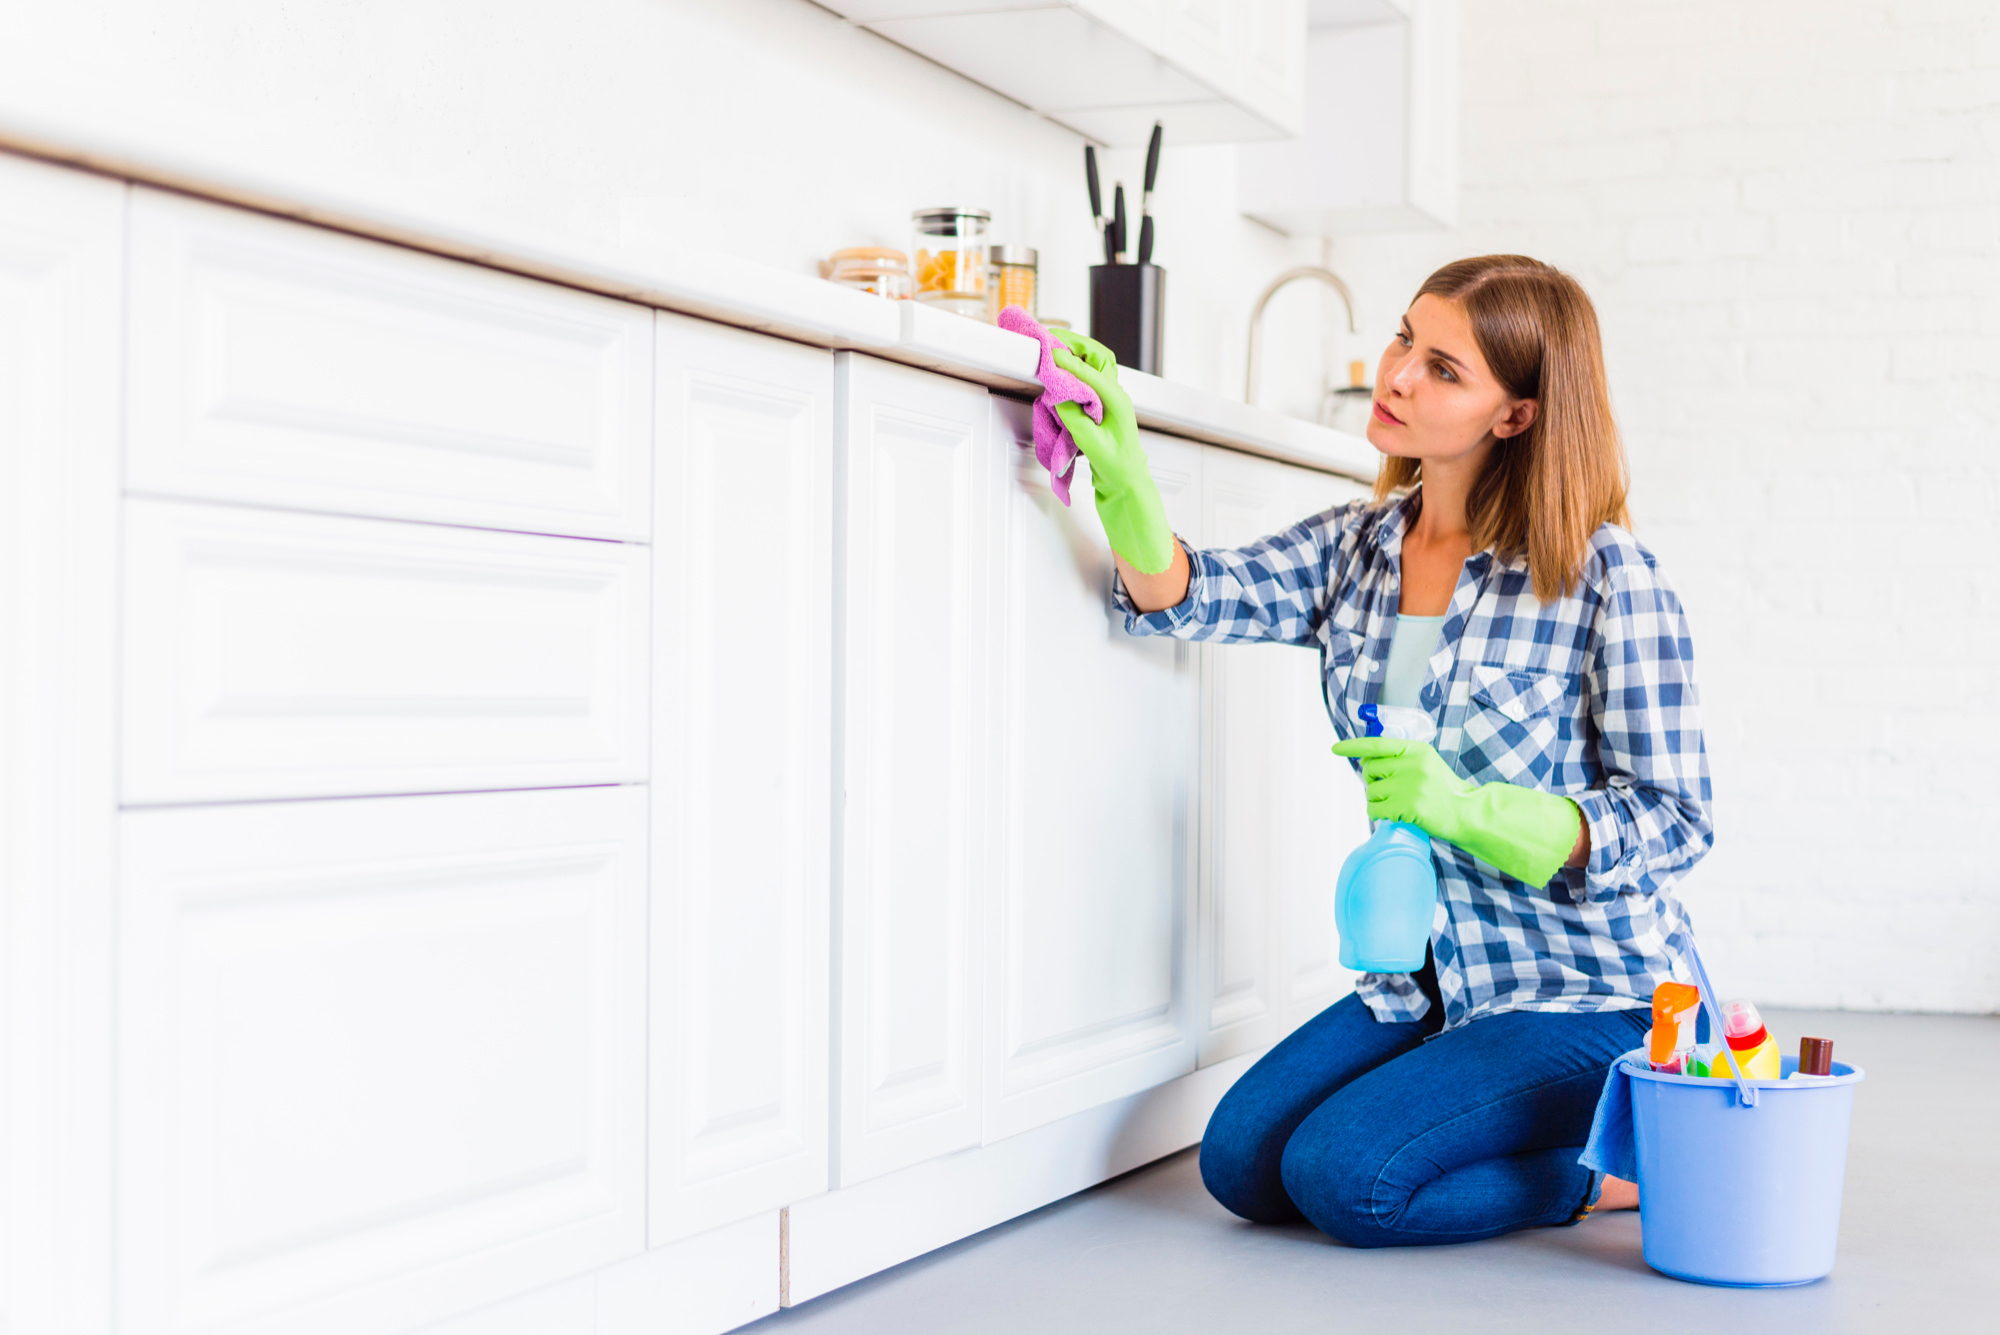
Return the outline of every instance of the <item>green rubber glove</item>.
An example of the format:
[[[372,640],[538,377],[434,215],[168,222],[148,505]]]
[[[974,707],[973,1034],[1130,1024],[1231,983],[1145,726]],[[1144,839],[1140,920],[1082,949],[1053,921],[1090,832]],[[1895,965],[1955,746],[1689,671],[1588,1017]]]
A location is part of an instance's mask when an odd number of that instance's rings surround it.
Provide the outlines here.
[[[1056,364],[1090,386],[1102,400],[1103,422],[1094,424],[1079,404],[1059,404],[1056,411],[1090,465],[1097,512],[1111,548],[1138,570],[1151,575],[1165,572],[1171,563],[1174,541],[1159,491],[1150,474],[1147,456],[1140,442],[1132,402],[1118,383],[1116,358],[1103,345],[1075,332],[1056,328],[1053,332],[1068,348],[1054,351]]]
[[[1429,743],[1384,737],[1346,740],[1333,748],[1335,755],[1361,760],[1370,819],[1406,822],[1445,840],[1530,886],[1544,887],[1567,861],[1582,830],[1581,811],[1570,799],[1507,783],[1476,784],[1457,775]]]

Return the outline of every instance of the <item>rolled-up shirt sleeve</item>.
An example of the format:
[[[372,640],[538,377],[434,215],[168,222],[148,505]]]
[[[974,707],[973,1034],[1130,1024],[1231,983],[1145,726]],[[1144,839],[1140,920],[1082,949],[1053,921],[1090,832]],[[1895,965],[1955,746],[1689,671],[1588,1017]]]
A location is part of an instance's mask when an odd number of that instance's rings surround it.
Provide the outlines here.
[[[1713,844],[1710,784],[1688,624],[1677,596],[1649,563],[1629,562],[1609,571],[1593,627],[1588,689],[1604,783],[1572,796],[1589,828],[1591,849],[1583,877],[1563,877],[1578,903],[1605,903],[1623,894],[1646,893],[1672,882],[1702,857]]]
[[[1165,635],[1182,639],[1227,642],[1274,642],[1300,645],[1312,643],[1325,613],[1326,598],[1342,536],[1363,507],[1358,501],[1316,515],[1242,548],[1197,550],[1178,538],[1188,555],[1190,575],[1188,594],[1175,607],[1144,614],[1135,607],[1121,579],[1114,583],[1114,603],[1126,616],[1126,631],[1136,635]]]

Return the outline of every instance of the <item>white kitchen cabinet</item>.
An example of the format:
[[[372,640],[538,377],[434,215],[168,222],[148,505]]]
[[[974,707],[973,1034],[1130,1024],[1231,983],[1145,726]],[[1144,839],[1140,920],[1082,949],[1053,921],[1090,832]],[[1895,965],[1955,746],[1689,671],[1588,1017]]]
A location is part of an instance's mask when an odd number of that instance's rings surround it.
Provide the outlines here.
[[[139,189],[131,226],[129,488],[138,492],[535,532],[644,541],[648,537],[652,312],[645,308],[229,208]]]
[[[1244,214],[1293,236],[1329,235],[1450,226],[1458,220],[1459,84],[1458,0],[1336,0],[1317,10],[1303,46],[1305,91],[1302,131],[1285,142],[1246,144],[1238,157],[1238,204]]]
[[[1367,831],[1350,808],[1361,801],[1345,763],[1328,752],[1334,739],[1319,683],[1319,654],[1311,647],[1269,644],[1204,645],[1202,854],[1196,954],[1203,1065],[1264,1048],[1347,990],[1352,976],[1338,967],[1331,909],[1339,860]],[[1261,458],[1208,447],[1203,460],[1203,533],[1210,546],[1243,546],[1284,529],[1331,504],[1363,494],[1360,485]]]
[[[7,1335],[91,1335],[109,1330],[110,1199],[111,897],[115,754],[116,539],[124,186],[99,178],[0,155],[0,1331]]]
[[[647,549],[630,545],[148,499],[125,502],[123,793],[128,804],[470,790],[643,780],[646,776]]]
[[[1281,138],[1298,132],[1303,122],[1303,48],[1306,0],[832,0],[833,11],[1105,144],[1144,145],[1155,119],[1165,119],[1171,140],[1181,143]]]
[[[1004,822],[987,922],[985,1141],[989,1143],[1192,1071],[1197,1048],[1189,953],[1198,806],[1199,687],[1194,647],[1172,639],[1130,637],[1111,602],[1113,564],[1094,510],[1087,462],[1078,461],[1071,509],[1059,504],[1033,455],[1025,406],[996,399],[996,429],[1012,446],[1012,476],[1006,490],[1003,682],[994,702],[1004,713],[1001,810]],[[1193,542],[1200,538],[1201,447],[1148,433],[1143,437],[1173,525]]]
[[[658,322],[654,678],[650,1242],[654,1246],[784,1205],[827,1186],[828,1142],[830,764],[833,651],[833,357],[823,351],[664,314]]]
[[[1027,407],[953,378],[610,302],[323,231],[0,157],[0,1102],[0,1335],[212,1335],[673,1331],[709,1335],[995,1223],[1186,1144],[1252,1051],[1337,995],[1327,836],[1311,819],[1340,799],[1310,670],[1245,705],[1255,673],[1202,676],[1205,648],[1125,635],[1085,464],[1066,510],[1029,452]],[[1173,523],[1194,542],[1304,513],[1345,484],[1150,433],[1145,438]],[[1188,41],[1229,42],[1242,6],[1180,3],[1154,15]],[[1230,439],[1245,420],[1198,409],[1174,427]],[[1240,781],[1275,804],[1203,803]],[[789,1290],[801,1219],[811,1257]]]
[[[981,1141],[981,950],[992,853],[999,627],[999,503],[1009,459],[990,442],[988,393],[976,385],[843,352],[837,374],[840,519],[840,813],[838,851],[837,1186],[844,1186]]]
[[[644,1248],[645,789],[633,786],[128,811],[120,820],[117,1304],[125,1335],[395,1332],[609,1263]]]
[[[1277,837],[1276,869],[1278,950],[1276,962],[1279,1038],[1352,990],[1357,974],[1340,966],[1333,911],[1334,891],[1341,861],[1370,834],[1363,784],[1348,762],[1329,753],[1336,740],[1325,706],[1318,654],[1307,652],[1289,661],[1282,697],[1288,717],[1278,721],[1271,751],[1285,779],[1287,823]],[[1297,519],[1372,494],[1367,484],[1302,468],[1287,468],[1292,514]]]

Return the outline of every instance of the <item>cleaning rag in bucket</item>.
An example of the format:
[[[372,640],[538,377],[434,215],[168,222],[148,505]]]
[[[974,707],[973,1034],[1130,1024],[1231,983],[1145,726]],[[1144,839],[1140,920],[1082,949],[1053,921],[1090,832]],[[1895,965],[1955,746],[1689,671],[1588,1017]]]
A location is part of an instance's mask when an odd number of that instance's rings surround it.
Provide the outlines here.
[[[1055,364],[1054,350],[1062,345],[1059,339],[1018,306],[1005,307],[997,320],[1000,327],[1036,339],[1041,346],[1037,375],[1045,389],[1033,406],[1033,437],[1036,460],[1050,472],[1052,491],[1065,506],[1070,505],[1070,484],[1079,451],[1070,432],[1063,426],[1055,409],[1058,403],[1077,402],[1093,422],[1102,422],[1103,408],[1099,396],[1090,386]]]
[[[1596,1108],[1587,1141],[1578,1162],[1585,1167],[1636,1183],[1638,1177],[1630,1079],[1627,1070],[1627,1061],[1644,1059],[1643,1049],[1619,1057],[1608,1074]]]

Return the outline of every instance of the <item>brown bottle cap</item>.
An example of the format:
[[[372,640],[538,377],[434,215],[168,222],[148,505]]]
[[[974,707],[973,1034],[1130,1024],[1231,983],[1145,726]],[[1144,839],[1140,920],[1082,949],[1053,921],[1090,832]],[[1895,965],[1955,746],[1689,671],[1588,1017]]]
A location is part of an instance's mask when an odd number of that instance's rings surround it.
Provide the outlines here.
[[[1831,1075],[1833,1042],[1829,1039],[1813,1037],[1801,1037],[1798,1070],[1801,1075]]]

